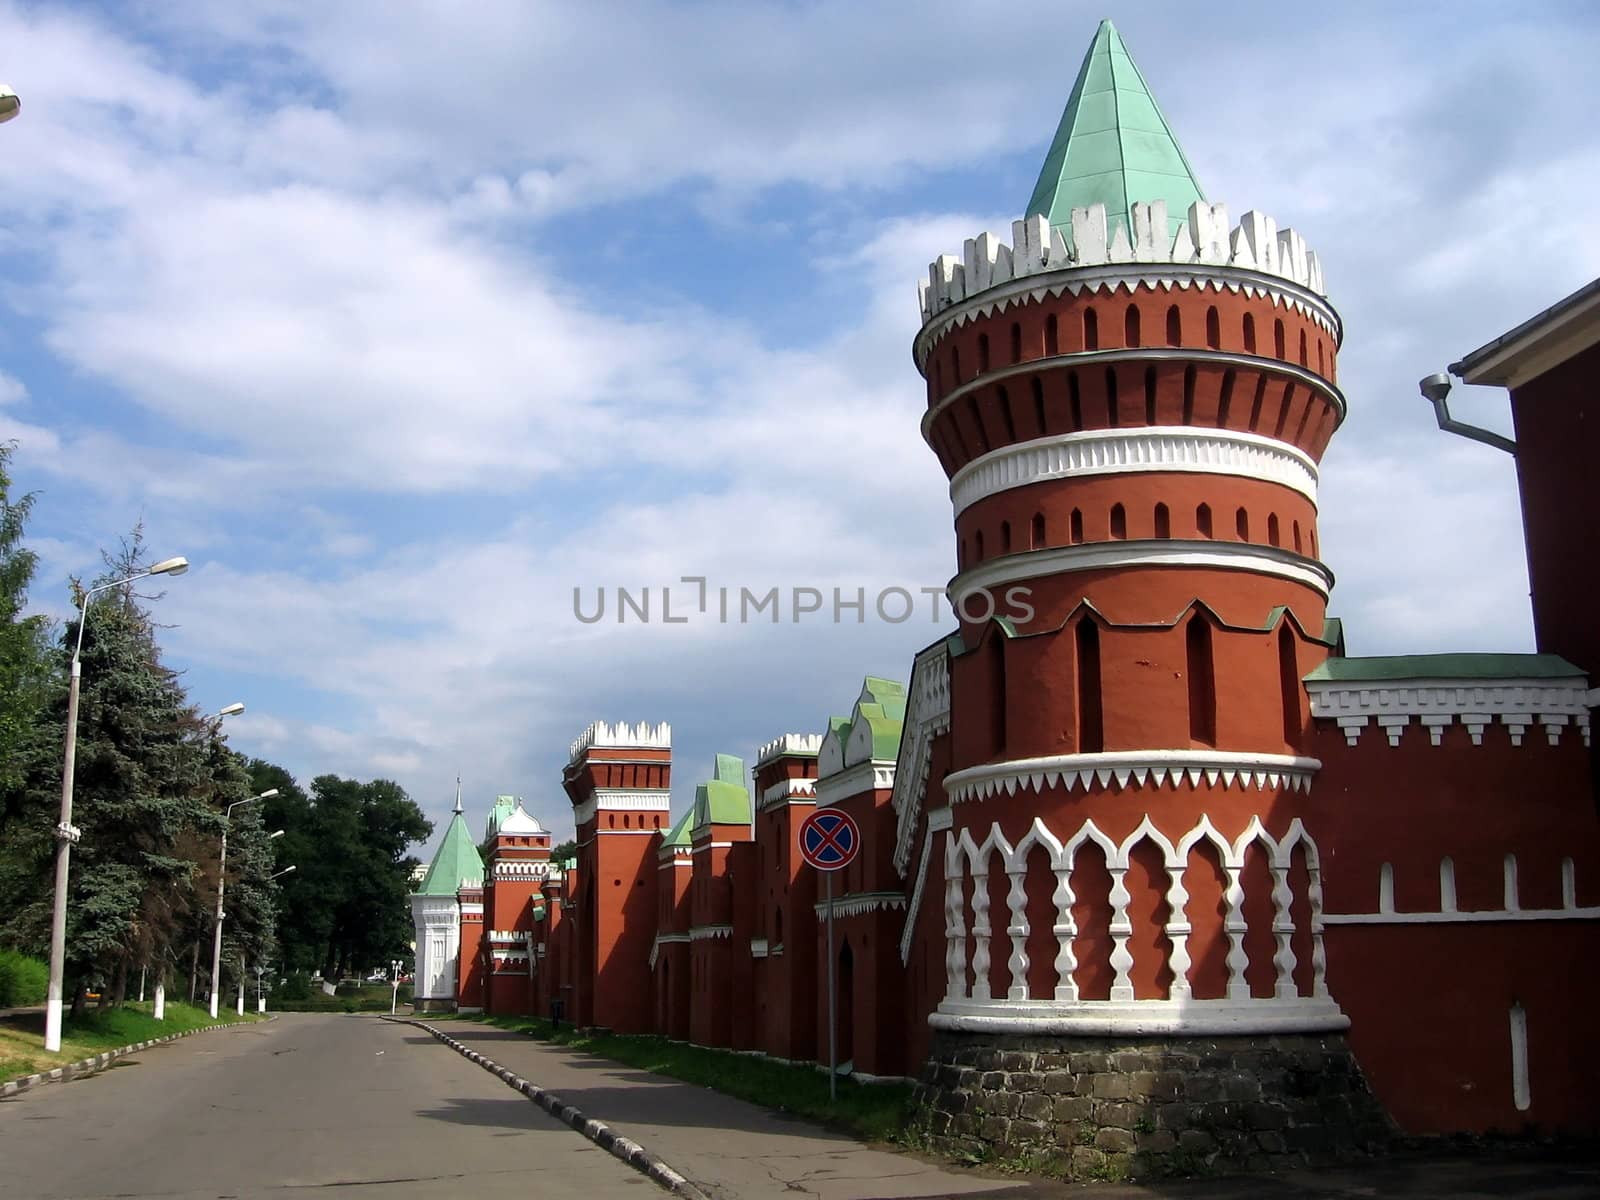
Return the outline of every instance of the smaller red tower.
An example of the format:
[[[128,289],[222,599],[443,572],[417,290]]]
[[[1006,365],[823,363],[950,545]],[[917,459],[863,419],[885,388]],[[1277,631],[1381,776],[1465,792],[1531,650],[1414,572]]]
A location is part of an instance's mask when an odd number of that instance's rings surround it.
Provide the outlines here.
[[[790,733],[769,742],[760,749],[755,769],[756,837],[757,866],[754,893],[755,931],[750,942],[758,1003],[757,1048],[780,1058],[803,1061],[817,1057],[814,993],[817,966],[815,928],[816,874],[805,867],[798,846],[798,825],[816,804],[817,757],[822,735]]]
[[[500,796],[490,816],[485,843],[484,919],[489,967],[485,1007],[493,1014],[524,1014],[533,1011],[532,979],[537,966],[532,947],[536,909],[543,909],[542,887],[549,872],[550,834],[523,807],[519,797]]]

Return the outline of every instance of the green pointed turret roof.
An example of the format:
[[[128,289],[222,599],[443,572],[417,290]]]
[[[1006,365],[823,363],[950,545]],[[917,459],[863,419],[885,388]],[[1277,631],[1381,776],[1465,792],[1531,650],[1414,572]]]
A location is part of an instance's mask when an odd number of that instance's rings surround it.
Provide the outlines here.
[[[1102,202],[1106,206],[1109,235],[1120,222],[1131,233],[1131,204],[1165,199],[1171,231],[1175,235],[1191,204],[1205,196],[1172,131],[1111,21],[1103,20],[1083,62],[1025,214],[1045,216],[1051,226],[1070,230],[1071,210]]]
[[[484,870],[482,860],[468,830],[461,810],[457,807],[444,837],[417,892],[418,895],[453,896],[463,884],[477,886],[483,884]]]

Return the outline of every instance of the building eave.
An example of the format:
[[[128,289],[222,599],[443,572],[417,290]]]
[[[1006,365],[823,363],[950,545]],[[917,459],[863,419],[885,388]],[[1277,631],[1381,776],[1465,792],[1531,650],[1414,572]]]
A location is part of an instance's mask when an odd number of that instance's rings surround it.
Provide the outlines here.
[[[1595,280],[1509,331],[1451,364],[1449,371],[1469,384],[1517,388],[1600,342],[1600,279]]]

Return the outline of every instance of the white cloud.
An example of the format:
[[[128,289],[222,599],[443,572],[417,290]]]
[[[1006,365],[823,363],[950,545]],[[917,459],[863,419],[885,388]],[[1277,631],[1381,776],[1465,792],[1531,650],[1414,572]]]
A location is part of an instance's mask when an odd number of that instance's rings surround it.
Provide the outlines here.
[[[6,243],[43,272],[8,285],[8,301],[77,380],[97,382],[128,414],[43,406],[0,374],[0,436],[20,436],[29,466],[86,495],[94,522],[114,530],[146,511],[153,539],[207,561],[162,603],[175,660],[307,697],[254,709],[231,729],[237,743],[310,772],[393,773],[441,812],[458,768],[477,773],[479,791],[525,790],[546,819],[561,814],[552,763],[592,717],[668,718],[679,728],[680,783],[692,784],[712,746],[738,750],[782,728],[816,729],[866,669],[902,674],[932,627],[583,627],[569,616],[573,585],[662,586],[687,573],[757,588],[939,584],[952,559],[943,477],[915,430],[924,395],[909,358],[917,279],[930,259],[986,226],[1005,234],[1032,174],[1004,156],[1049,135],[1090,28],[1051,4],[1021,5],[998,32],[957,3],[921,5],[915,20],[885,19],[854,5],[526,5],[416,6],[405,20],[354,4],[172,6],[114,28],[87,15],[0,6],[0,41],[28,49],[9,70],[29,109],[3,133],[15,193]],[[1558,297],[1600,267],[1589,217],[1570,201],[1600,179],[1584,123],[1592,72],[1515,65],[1583,62],[1595,31],[1546,29],[1484,10],[1441,34],[1437,61],[1419,60],[1392,20],[1225,11],[1197,27],[1142,9],[1125,33],[1204,179],[1236,212],[1255,205],[1304,230],[1321,254],[1349,331],[1341,372],[1352,414],[1324,466],[1323,548],[1342,579],[1334,600],[1356,653],[1527,644],[1526,591],[1509,463],[1437,434],[1412,382]],[[762,327],[697,278],[767,278],[766,246],[793,269],[817,334]],[[628,213],[671,196],[753,249],[734,261],[691,262],[697,244],[655,245],[631,236]],[[561,277],[539,221],[583,212],[595,262],[624,263],[649,301],[618,307],[583,275]],[[78,511],[65,508],[45,565],[55,574],[93,562]],[[448,519],[396,526],[375,496],[455,505]],[[973,180],[987,165],[1006,181],[991,195]],[[975,191],[991,213],[955,215]],[[913,206],[893,188],[927,182]],[[798,219],[787,187],[815,210]]]

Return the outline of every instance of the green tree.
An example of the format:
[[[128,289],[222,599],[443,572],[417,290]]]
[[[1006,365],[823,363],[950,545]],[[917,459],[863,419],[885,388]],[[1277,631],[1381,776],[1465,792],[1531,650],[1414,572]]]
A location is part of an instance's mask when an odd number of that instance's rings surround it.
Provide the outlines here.
[[[60,686],[49,642],[49,622],[40,615],[26,616],[27,594],[38,562],[35,553],[22,545],[24,530],[35,500],[33,493],[11,500],[10,464],[16,443],[0,443],[0,833],[22,804],[29,765],[39,757],[40,719],[53,686]]]
[[[329,979],[386,964],[392,958],[408,956],[413,933],[409,915],[409,875],[417,860],[406,852],[413,843],[426,841],[433,826],[399,785],[386,779],[363,782],[325,774],[314,779],[307,794],[282,767],[256,759],[246,768],[256,791],[277,787],[280,795],[266,802],[266,826],[287,831],[278,844],[277,861],[296,864],[296,871],[282,880],[277,928],[284,970],[320,969]]]
[[[161,664],[151,619],[131,586],[106,592],[91,604],[83,635],[74,818],[84,835],[73,853],[66,947],[67,983],[79,1010],[86,984],[100,984],[105,1003],[122,996],[130,968],[161,959],[181,922],[193,912],[198,849],[219,830],[212,802],[217,791],[196,733],[198,723],[174,674]],[[65,732],[66,696],[58,690],[44,710],[31,757],[24,756],[25,782],[12,832],[4,919],[11,939],[40,950],[48,943],[54,815],[60,787],[60,747]],[[142,570],[142,540],[138,529],[117,554],[106,556],[108,581]],[[58,657],[66,664],[78,632],[75,620],[65,628]],[[74,602],[81,600],[81,585],[74,584]]]
[[[554,846],[550,853],[550,859],[552,863],[562,863],[576,855],[577,845],[575,839],[569,839]]]

